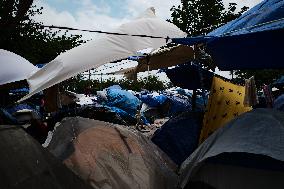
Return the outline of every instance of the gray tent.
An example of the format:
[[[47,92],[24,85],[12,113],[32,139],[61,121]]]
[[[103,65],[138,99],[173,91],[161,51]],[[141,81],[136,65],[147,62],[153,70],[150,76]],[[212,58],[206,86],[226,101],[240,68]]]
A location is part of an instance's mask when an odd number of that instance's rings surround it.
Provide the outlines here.
[[[250,189],[254,188],[261,189],[267,188],[280,189],[284,189],[284,113],[269,109],[257,109],[244,114],[232,121],[209,137],[188,159],[183,162],[180,171],[180,188],[206,188],[229,189]]]
[[[54,155],[60,159],[71,169],[84,180],[86,181],[96,189],[171,189],[176,187],[177,181],[177,176],[174,172],[175,166],[151,141],[140,133],[122,126],[91,119],[76,117],[72,117],[63,119],[59,126],[55,130],[51,141],[48,148]]]
[[[0,125],[0,188],[3,189],[68,189],[73,188],[84,189],[88,189],[91,187],[88,185],[78,177],[45,149],[36,141],[26,133],[18,126],[6,126]]]

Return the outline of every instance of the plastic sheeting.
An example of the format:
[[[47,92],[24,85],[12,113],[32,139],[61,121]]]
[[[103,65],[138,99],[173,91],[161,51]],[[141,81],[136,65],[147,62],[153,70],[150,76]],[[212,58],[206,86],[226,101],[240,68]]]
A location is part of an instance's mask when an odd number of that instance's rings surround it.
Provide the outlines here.
[[[0,174],[0,188],[3,189],[67,189],[73,188],[84,189],[90,189],[92,188],[78,177],[38,143],[18,126],[6,126],[0,125],[0,136],[1,140],[0,147],[0,165],[1,169]]]
[[[167,43],[166,37],[183,37],[187,35],[174,25],[164,20],[156,18],[153,8],[148,9],[144,15],[131,22],[122,25],[113,32],[128,34],[144,35],[162,37],[166,39],[159,38],[141,37],[137,37],[121,35],[103,35],[95,39],[61,54],[56,58],[30,77],[27,79],[30,87],[30,94],[23,98],[22,100],[29,98],[32,95],[38,92],[61,82],[89,69],[98,67],[104,64],[118,60],[124,59],[137,53],[137,51],[149,48],[159,48]]]
[[[242,115],[230,122],[225,126],[214,133],[188,158],[183,163],[180,170],[180,184],[181,188],[193,188],[190,183],[194,182],[207,184],[212,188],[225,189],[246,188],[244,189],[255,188],[283,188],[284,184],[283,178],[284,172],[284,142],[283,138],[284,132],[284,113],[282,112],[269,109],[256,109]]]
[[[274,82],[273,82],[272,86],[279,88],[282,88],[284,85],[284,76],[281,76],[279,79]]]
[[[157,107],[162,105],[167,100],[167,96],[162,94],[157,95],[149,94],[143,94],[145,95],[141,95],[140,98],[141,101],[151,107]]]
[[[181,113],[190,111],[192,108],[189,100],[187,97],[183,98],[183,96],[179,95],[175,95],[157,94],[142,94],[140,98],[142,102],[153,108],[157,108],[158,114],[163,117],[164,116],[171,116],[169,117],[175,116]]]
[[[206,47],[209,53],[220,70],[256,69],[274,69],[283,68],[282,60],[280,55],[282,54],[282,45],[284,41],[283,33],[284,21],[284,0],[265,0],[245,13],[237,19],[213,31],[204,37],[173,39],[173,42],[183,44],[192,45],[198,43],[206,43]]]
[[[30,75],[38,70],[38,68],[31,64],[29,61],[18,55],[6,50],[0,49],[0,61],[1,65],[0,74],[0,85],[13,82],[27,79]]]
[[[120,109],[127,113],[131,116],[135,116],[135,113],[136,115],[138,109],[136,109],[140,106],[141,102],[139,99],[130,92],[125,90],[122,90],[120,86],[116,85],[112,86],[103,90],[103,91],[98,92],[99,96],[98,101],[104,105],[111,107],[115,107]]]
[[[112,88],[106,90],[107,92],[107,101],[106,105],[107,105],[111,107],[115,107],[119,108],[123,110],[129,114],[133,116],[137,113],[137,109],[141,103],[141,101],[135,96],[131,93],[125,90],[124,90]]]
[[[197,113],[184,113],[178,116],[171,119],[164,124],[160,129],[156,131],[152,139],[151,140],[171,158],[177,165],[181,165],[181,164],[198,146],[199,137],[202,123],[202,116]]]
[[[133,132],[121,126],[99,121],[77,117],[78,118],[65,118],[56,129],[48,148],[55,156],[59,158],[71,169],[84,180],[91,184],[95,189],[171,189],[176,187],[177,176],[170,167],[174,168],[174,166],[153,143],[140,133],[133,131]]]
[[[278,96],[274,102],[273,107],[273,108],[279,110],[280,111],[284,111],[284,94],[280,95],[279,98]]]

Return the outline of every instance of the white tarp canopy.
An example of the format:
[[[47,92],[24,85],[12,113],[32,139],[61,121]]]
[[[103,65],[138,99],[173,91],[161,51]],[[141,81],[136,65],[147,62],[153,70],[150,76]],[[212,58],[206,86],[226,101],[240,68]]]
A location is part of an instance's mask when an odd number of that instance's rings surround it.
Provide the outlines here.
[[[38,68],[36,67],[27,60],[20,56],[16,54],[6,50],[0,49],[0,67],[1,65],[0,72],[0,85],[1,85],[13,82],[27,79],[30,75],[38,70]]]
[[[135,20],[122,25],[113,32],[135,35],[143,35],[161,37],[165,37],[163,38],[137,37],[124,35],[104,35],[99,37],[80,46],[74,48],[66,52],[61,54],[55,59],[30,77],[27,79],[30,87],[30,94],[20,100],[25,100],[34,94],[52,86],[87,70],[98,67],[104,64],[129,57],[136,54],[137,51],[148,48],[156,49],[166,44],[167,42],[166,38],[185,37],[186,33],[183,32],[174,25],[164,20],[159,19],[155,16],[155,12],[154,8],[149,8],[142,17],[141,16]]]

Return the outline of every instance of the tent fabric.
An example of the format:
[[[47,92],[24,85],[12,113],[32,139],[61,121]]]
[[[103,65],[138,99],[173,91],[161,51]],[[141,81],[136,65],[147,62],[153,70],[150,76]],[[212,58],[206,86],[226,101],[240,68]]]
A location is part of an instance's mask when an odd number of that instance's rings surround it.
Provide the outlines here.
[[[211,186],[211,188],[225,189],[246,188],[244,189],[255,188],[283,188],[284,184],[283,178],[284,168],[284,147],[283,143],[284,125],[284,113],[282,112],[270,109],[255,109],[255,110],[245,113],[230,122],[210,136],[205,142],[201,144],[195,152],[183,162],[180,171],[180,188],[192,188],[189,182],[202,182]]]
[[[163,38],[138,37],[121,35],[103,35],[95,39],[61,54],[37,72],[28,78],[28,82],[31,90],[29,95],[25,96],[22,100],[26,99],[38,92],[77,75],[79,73],[92,68],[96,68],[104,64],[118,60],[124,59],[137,53],[137,51],[149,48],[159,48],[167,43],[166,37],[183,37],[187,35],[174,25],[164,20],[156,18],[154,12],[154,8],[149,8],[143,16],[131,22],[126,23],[117,28],[114,32],[126,34],[146,35],[150,36],[165,37]]]
[[[1,140],[0,147],[0,165],[1,169],[0,176],[0,189],[33,189],[37,188],[46,189],[68,189],[72,188],[85,189],[90,189],[92,188],[88,185],[71,171],[38,143],[18,126],[11,126],[0,125],[0,136]]]
[[[158,130],[154,134],[151,140],[171,158],[177,165],[181,165],[181,164],[198,146],[199,137],[202,123],[202,116],[198,113],[186,112],[188,113],[183,113],[173,118],[168,121]]]
[[[175,165],[147,138],[138,132],[130,130],[122,126],[111,124],[105,122],[77,117],[73,118],[65,118],[55,130],[51,141],[48,148],[55,156],[59,158],[71,169],[84,180],[95,188],[106,189],[139,189],[170,189],[175,188],[177,180],[177,175],[173,172]]]
[[[20,56],[16,54],[6,50],[0,49],[0,61],[1,65],[0,74],[0,85],[1,85],[13,82],[27,79],[29,75],[30,75],[38,70],[38,68],[33,65],[27,60]]]
[[[220,127],[222,127],[231,120],[245,112],[250,111],[252,107],[244,107],[243,103],[244,99],[245,89],[243,86],[236,85],[216,77],[214,77],[213,80],[210,94],[203,121],[203,127],[201,131],[200,139],[200,143],[204,141],[207,137]]]
[[[283,32],[284,20],[284,0],[265,0],[245,13],[242,16],[215,30],[203,37],[202,36],[191,38],[186,38],[172,39],[175,43],[191,45],[198,43],[205,43],[208,51],[217,65],[222,70],[253,69],[274,69],[283,68],[280,57],[283,42],[284,42]]]
[[[211,87],[212,81],[214,74],[214,73],[208,71],[198,67],[199,66],[188,64],[183,64],[185,65],[180,65],[176,67],[171,69],[168,69],[164,72],[166,72],[167,76],[174,85],[182,88],[191,90],[200,89],[208,89],[208,91]]]
[[[273,104],[273,108],[279,110],[280,111],[284,111],[284,94],[281,95],[275,99],[274,103]]]
[[[272,86],[279,88],[282,88],[284,85],[284,76],[281,76],[279,79],[274,82],[273,82]]]
[[[137,73],[142,72],[156,70],[169,67],[175,66],[193,60],[194,54],[193,48],[188,46],[182,45],[176,45],[178,46],[171,47],[167,47],[161,48],[153,52],[146,56],[141,57],[136,61],[138,61],[138,65],[134,67],[124,69],[110,73],[116,75],[123,74],[127,79],[131,79],[133,80],[137,79]]]

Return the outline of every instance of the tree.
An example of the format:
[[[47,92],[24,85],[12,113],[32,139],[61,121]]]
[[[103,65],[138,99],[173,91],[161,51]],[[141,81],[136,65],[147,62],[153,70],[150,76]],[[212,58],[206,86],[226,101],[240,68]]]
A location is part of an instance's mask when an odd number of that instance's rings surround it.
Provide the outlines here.
[[[244,84],[244,79],[247,79],[251,77],[252,76],[256,77],[255,78],[256,85],[258,89],[261,89],[261,85],[262,87],[265,83],[267,85],[272,83],[279,78],[284,75],[284,70],[270,70],[264,69],[266,70],[239,70],[234,72],[234,74],[238,77],[233,80],[236,82],[242,84]]]
[[[94,94],[98,91],[104,89],[113,85],[119,85],[124,89],[126,89],[136,91],[141,91],[141,89],[145,89],[151,91],[161,91],[171,87],[170,83],[166,83],[162,81],[156,76],[151,76],[143,78],[141,78],[135,81],[122,78],[124,79],[117,80],[113,78],[110,78],[106,80],[101,81],[97,80],[87,80],[81,75],[76,76],[78,77],[74,77],[66,82],[63,86],[65,90],[69,90],[78,93],[85,93],[86,89],[91,86],[92,92]]]
[[[63,34],[61,30],[54,30],[47,28],[43,28],[42,23],[38,23],[33,20],[33,16],[37,14],[41,14],[43,7],[39,8],[32,4],[34,0],[0,0],[0,48],[11,51],[25,58],[34,64],[43,63],[48,63],[61,53],[74,47],[79,45],[84,42],[79,35],[69,35],[66,30]]]
[[[31,7],[33,3],[33,0],[2,0],[0,6],[0,24],[2,28],[5,27],[6,29],[9,28],[14,28],[20,21],[25,20],[26,15],[28,11]]]
[[[226,10],[222,0],[181,0],[181,5],[177,6],[173,6],[171,9],[171,20],[168,20],[192,37],[197,36],[204,35],[215,29],[220,26],[225,24],[230,21],[237,18],[244,12],[249,8],[247,7],[243,6],[239,12],[237,12],[237,3],[230,3]],[[209,70],[210,69],[214,70],[216,64],[212,61],[211,57],[207,54],[204,48],[200,48],[197,54],[197,62],[204,68]]]
[[[181,0],[181,5],[177,6],[173,6],[171,9],[171,20],[168,20],[185,32],[190,36],[204,35],[208,33],[218,27],[238,17],[249,8],[247,7],[242,7],[240,11],[237,13],[236,3],[230,3],[228,9],[225,9],[224,5],[222,0]]]

